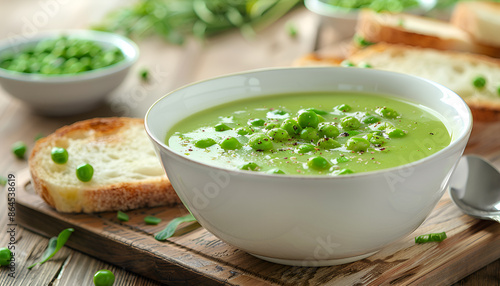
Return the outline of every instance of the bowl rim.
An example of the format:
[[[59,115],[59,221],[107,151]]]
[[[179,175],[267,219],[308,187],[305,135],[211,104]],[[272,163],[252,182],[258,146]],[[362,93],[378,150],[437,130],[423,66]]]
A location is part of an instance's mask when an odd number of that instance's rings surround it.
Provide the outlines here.
[[[61,36],[66,36],[69,38],[90,40],[110,44],[120,49],[126,57],[121,61],[111,65],[93,70],[70,74],[60,74],[50,75],[35,73],[24,73],[0,68],[0,78],[19,81],[34,82],[48,82],[53,83],[83,81],[93,79],[118,72],[128,68],[134,64],[139,58],[140,52],[136,43],[127,37],[114,33],[84,29],[59,29],[55,30],[48,30],[40,32],[29,38],[12,42],[9,38],[0,41],[0,55],[5,51],[9,49],[21,48],[26,45],[39,42],[45,39],[55,38]]]
[[[174,156],[182,160],[186,160],[193,164],[236,175],[254,176],[259,177],[263,176],[265,177],[294,178],[304,180],[348,180],[353,178],[379,176],[384,173],[388,173],[407,168],[412,168],[416,166],[427,162],[454,148],[462,142],[467,142],[472,130],[473,120],[472,114],[470,109],[463,98],[448,88],[440,84],[424,78],[412,75],[389,71],[373,69],[359,69],[371,72],[383,74],[388,74],[417,79],[436,87],[444,93],[450,94],[456,97],[463,105],[467,111],[467,121],[468,125],[461,134],[446,147],[430,155],[414,161],[398,166],[372,171],[339,175],[304,175],[282,174],[271,174],[263,172],[257,172],[225,168],[204,163],[183,155],[175,151],[162,141],[157,138],[149,128],[148,119],[150,114],[156,105],[160,103],[163,99],[172,94],[180,91],[188,87],[207,82],[233,76],[246,75],[257,73],[273,71],[281,71],[301,69],[305,70],[336,69],[352,69],[352,67],[322,66],[314,67],[272,67],[255,69],[226,74],[194,82],[184,85],[169,92],[158,99],[149,107],[144,117],[144,124],[146,132],[153,141]]]
[[[322,16],[334,18],[356,20],[358,16],[358,12],[363,9],[370,9],[366,7],[360,8],[346,8],[327,3],[321,0],[304,0],[304,6],[309,10],[317,14]],[[416,0],[420,4],[416,7],[411,7],[403,10],[402,12],[416,14],[423,14],[433,9],[437,5],[437,0]]]

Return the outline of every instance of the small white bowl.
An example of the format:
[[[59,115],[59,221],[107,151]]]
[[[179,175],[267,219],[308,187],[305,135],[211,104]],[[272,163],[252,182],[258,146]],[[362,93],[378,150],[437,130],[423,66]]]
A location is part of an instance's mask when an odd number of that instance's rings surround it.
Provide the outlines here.
[[[319,15],[324,21],[326,23],[334,27],[338,35],[338,39],[345,39],[353,36],[355,32],[355,29],[360,9],[352,9],[336,6],[328,3],[323,0],[304,0],[304,4],[307,9]],[[425,14],[433,8],[434,8],[437,2],[436,0],[419,0],[419,6],[414,8],[408,9],[401,12],[419,15]]]
[[[61,36],[94,41],[104,47],[117,47],[123,52],[125,59],[119,62],[106,67],[74,74],[49,75],[21,73],[0,68],[0,84],[9,94],[25,103],[37,112],[44,115],[59,116],[71,115],[89,111],[99,105],[109,93],[121,84],[125,78],[130,68],[137,60],[139,56],[139,50],[136,44],[127,38],[116,34],[89,30],[63,30],[45,32],[23,41],[13,42],[6,40],[0,43],[0,55],[7,51],[17,52],[28,46],[33,45],[42,40]]]
[[[449,179],[467,143],[472,128],[472,118],[469,108],[459,96],[443,86],[424,79],[407,75],[371,69],[332,67],[268,69],[229,75],[196,83],[171,92],[156,102],[149,110],[145,118],[145,126],[175,190],[183,202],[202,226],[222,240],[259,258],[278,263],[302,266],[321,266],[347,263],[368,257],[384,247],[411,234],[428,216],[447,188]],[[442,119],[452,134],[452,140],[449,146],[423,159],[418,151],[408,154],[408,162],[412,156],[417,160],[398,167],[369,172],[339,176],[321,176],[277,175],[220,168],[201,163],[175,151],[165,144],[166,134],[175,124],[194,113],[233,101],[269,95],[300,92],[330,92],[348,91],[391,95],[427,106],[442,115]]]

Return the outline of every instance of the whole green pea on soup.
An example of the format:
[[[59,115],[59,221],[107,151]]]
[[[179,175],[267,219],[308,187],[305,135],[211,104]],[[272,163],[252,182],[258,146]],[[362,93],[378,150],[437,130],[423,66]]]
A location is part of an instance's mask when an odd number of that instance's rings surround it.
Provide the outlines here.
[[[180,121],[167,133],[166,144],[175,151],[183,155],[207,164],[229,169],[280,175],[327,175],[336,176],[360,173],[395,167],[422,159],[437,152],[450,144],[452,136],[438,113],[427,107],[387,95],[346,92],[316,92],[312,93],[280,94],[252,99],[246,99],[211,108],[192,115]],[[259,168],[244,167],[253,165]]]

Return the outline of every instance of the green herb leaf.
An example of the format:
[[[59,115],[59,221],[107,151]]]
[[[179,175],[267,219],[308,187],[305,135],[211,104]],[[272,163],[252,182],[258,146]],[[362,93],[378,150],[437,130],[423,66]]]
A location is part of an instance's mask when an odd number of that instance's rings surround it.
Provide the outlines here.
[[[188,214],[188,215],[176,218],[170,221],[166,227],[161,231],[155,234],[155,239],[161,241],[165,240],[172,236],[177,228],[181,223],[188,222],[196,221],[196,220],[192,214]]]
[[[47,249],[45,251],[42,256],[40,261],[28,267],[29,270],[38,264],[42,264],[44,263],[54,256],[64,245],[69,238],[71,234],[74,230],[73,228],[68,228],[59,233],[58,237],[52,237],[49,241]]]
[[[442,233],[433,233],[421,235],[417,237],[415,237],[415,243],[419,244],[431,242],[440,242],[447,238],[447,236],[445,232],[440,232]]]
[[[117,218],[118,220],[126,222],[129,221],[129,216],[125,213],[121,211],[118,211],[117,214]]]
[[[144,222],[149,225],[156,225],[160,223],[163,220],[154,216],[147,216],[144,218]]]

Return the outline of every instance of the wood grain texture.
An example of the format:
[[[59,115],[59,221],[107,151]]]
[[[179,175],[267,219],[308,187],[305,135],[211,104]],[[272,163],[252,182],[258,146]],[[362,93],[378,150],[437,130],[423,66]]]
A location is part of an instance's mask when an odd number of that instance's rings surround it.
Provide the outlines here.
[[[445,194],[424,224],[409,236],[383,249],[376,254],[360,261],[344,265],[328,267],[294,267],[275,264],[263,261],[224,243],[202,228],[188,224],[182,225],[178,234],[164,242],[156,241],[153,237],[154,233],[162,229],[167,221],[187,213],[182,207],[172,208],[165,207],[135,210],[128,213],[131,218],[129,222],[121,222],[116,219],[116,213],[104,213],[92,215],[82,214],[59,214],[42,202],[40,198],[30,191],[29,177],[22,173],[19,180],[28,187],[19,193],[18,204],[18,219],[25,227],[52,237],[65,228],[70,227],[75,228],[75,233],[68,242],[67,246],[147,277],[153,280],[171,285],[218,285],[222,284],[235,285],[320,285],[324,284],[343,285],[448,285],[500,258],[500,224],[471,218],[461,213]],[[446,231],[448,238],[441,243],[435,243],[416,245],[413,239],[416,235]],[[146,225],[142,219],[147,215],[154,215],[163,219],[164,224],[156,226]]]

